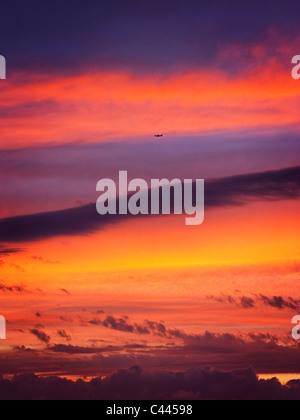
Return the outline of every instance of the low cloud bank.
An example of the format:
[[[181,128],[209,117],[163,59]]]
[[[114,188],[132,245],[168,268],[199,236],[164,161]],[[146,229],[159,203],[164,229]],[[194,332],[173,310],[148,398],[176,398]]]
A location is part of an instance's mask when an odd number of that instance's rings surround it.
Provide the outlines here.
[[[286,385],[282,385],[276,378],[268,380],[260,380],[251,368],[244,370],[235,370],[231,372],[224,372],[207,367],[203,369],[193,369],[178,373],[164,371],[151,373],[143,371],[140,367],[136,366],[126,370],[122,370],[104,379],[97,378],[87,382],[80,380],[75,382],[57,377],[41,378],[32,374],[17,376],[10,380],[0,378],[0,400],[7,400],[120,400],[296,400],[300,399],[300,381],[291,381]]]

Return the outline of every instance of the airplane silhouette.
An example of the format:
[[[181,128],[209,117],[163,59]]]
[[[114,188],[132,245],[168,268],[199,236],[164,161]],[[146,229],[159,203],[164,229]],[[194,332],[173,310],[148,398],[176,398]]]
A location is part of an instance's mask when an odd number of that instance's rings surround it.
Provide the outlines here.
[[[163,137],[165,135],[161,134],[156,134],[158,135],[154,135],[154,137],[159,138]]]

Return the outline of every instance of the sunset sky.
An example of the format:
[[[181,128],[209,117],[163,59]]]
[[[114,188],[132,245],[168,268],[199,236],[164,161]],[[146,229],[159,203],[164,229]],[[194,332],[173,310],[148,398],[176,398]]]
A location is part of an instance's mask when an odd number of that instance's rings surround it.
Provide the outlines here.
[[[283,384],[293,378],[300,378],[299,345],[291,336],[293,315],[300,314],[300,218],[300,82],[291,77],[293,55],[300,54],[299,3],[287,0],[259,1],[150,1],[122,0],[29,2],[11,1],[1,7],[0,52],[7,59],[7,80],[0,80],[0,313],[7,321],[7,339],[0,342],[0,373],[6,378],[26,373],[72,379],[102,377],[136,366],[149,373],[211,368],[229,372],[251,368],[261,378],[277,377]],[[132,216],[101,219],[96,210],[96,183],[103,178],[118,180],[119,170],[127,170],[130,178],[206,179],[205,222],[200,226],[185,226],[184,216]],[[157,140],[152,136],[164,132],[164,138]]]

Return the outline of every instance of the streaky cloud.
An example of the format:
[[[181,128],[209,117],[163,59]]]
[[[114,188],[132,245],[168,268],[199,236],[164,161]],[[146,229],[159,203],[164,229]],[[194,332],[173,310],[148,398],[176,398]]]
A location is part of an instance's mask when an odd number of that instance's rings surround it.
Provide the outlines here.
[[[137,217],[156,217],[151,215],[146,216],[116,215],[99,216],[96,210],[96,204],[89,204],[84,206],[64,210],[7,218],[0,220],[0,242],[5,243],[15,243],[36,241],[61,236],[84,235],[91,234],[108,226],[130,220]],[[300,197],[300,166],[280,170],[236,176],[206,181],[205,192],[205,208],[220,208],[230,206],[243,206],[252,201],[262,200],[273,201],[296,199]],[[149,197],[152,191],[149,190]],[[171,208],[171,213],[175,210]]]

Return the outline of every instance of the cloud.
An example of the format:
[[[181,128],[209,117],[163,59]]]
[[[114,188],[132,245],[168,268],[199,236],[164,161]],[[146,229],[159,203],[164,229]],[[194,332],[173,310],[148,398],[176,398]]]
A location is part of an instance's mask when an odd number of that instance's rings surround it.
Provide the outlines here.
[[[57,377],[42,378],[31,374],[26,374],[8,379],[0,378],[0,400],[7,400],[123,400],[127,401],[148,400],[272,400],[300,400],[300,381],[291,381],[286,385],[281,385],[276,378],[268,380],[259,380],[252,368],[235,370],[226,372],[208,367],[201,369],[192,369],[179,372],[163,371],[149,372],[142,369],[138,366],[134,366],[129,369],[124,369],[104,378],[95,378],[87,382],[80,380],[74,381]]]
[[[111,215],[101,216],[97,213],[95,204],[92,204],[65,210],[8,218],[0,220],[0,241],[7,243],[20,242],[26,242],[67,235],[81,235],[95,232],[110,225],[130,220],[135,217],[140,216],[124,215]],[[253,174],[242,175],[219,179],[206,181],[205,200],[206,208],[230,206],[240,206],[245,205],[252,200],[264,200],[273,201],[291,199],[296,199],[300,197],[300,167],[295,167],[286,169]],[[156,217],[151,215],[142,217]],[[150,197],[151,191],[148,192]]]
[[[71,295],[71,292],[68,290],[63,288],[61,289],[60,289],[62,293],[63,293],[67,295]]]
[[[128,324],[126,320],[123,318],[121,318],[117,319],[112,316],[108,316],[103,322],[102,325],[105,327],[125,332],[134,332],[134,327]]]
[[[288,309],[298,313],[300,312],[300,300],[290,297],[285,298],[281,296],[277,296],[269,297],[261,294],[259,295],[254,295],[251,297],[244,296],[240,297],[234,297],[230,295],[212,296],[207,296],[208,299],[213,300],[217,302],[222,303],[234,305],[245,309],[249,309],[256,308],[262,305],[280,310]]]
[[[25,287],[21,286],[9,286],[1,284],[0,285],[0,290],[3,292],[20,293],[30,293]]]
[[[28,353],[36,352],[36,351],[30,348],[28,348],[23,345],[21,346],[16,346],[13,348],[15,351]]]
[[[287,299],[282,298],[284,297],[279,296],[275,296],[271,298],[268,297],[263,295],[260,295],[260,297],[264,303],[265,305],[281,310],[286,309],[290,309],[294,311],[299,312],[300,310],[300,300],[296,300],[290,297]]]
[[[45,333],[37,329],[32,329],[31,328],[30,333],[38,338],[38,340],[39,340],[44,343],[47,344],[50,342],[51,338],[50,336],[49,336]]]
[[[178,330],[167,329],[165,325],[161,321],[160,323],[147,320],[142,324],[138,324],[130,321],[128,317],[123,317],[119,318],[112,316],[107,316],[104,320],[96,319],[90,320],[88,324],[95,326],[102,326],[114,330],[122,332],[138,334],[139,335],[154,335],[170,339],[171,338],[182,338],[182,333]]]
[[[57,333],[57,335],[61,337],[62,338],[67,339],[65,340],[70,341],[72,340],[71,336],[67,334],[65,330],[58,330]]]
[[[24,252],[24,250],[20,248],[6,247],[0,245],[0,256],[8,256],[12,254],[21,253],[19,252]]]
[[[75,354],[96,354],[107,353],[120,352],[128,350],[132,351],[136,350],[140,350],[151,349],[145,345],[139,344],[133,344],[121,346],[116,346],[94,347],[96,346],[89,347],[75,346],[71,345],[55,344],[55,345],[48,347],[47,350],[56,353]]]
[[[168,331],[164,324],[162,323],[154,322],[146,320],[146,324],[150,332],[154,333],[153,334],[166,337],[168,333]]]
[[[145,336],[149,334],[169,340],[159,349],[151,349],[152,362],[146,361],[152,366],[163,362],[168,366],[190,366],[207,364],[222,368],[252,366],[262,372],[298,372],[298,356],[299,346],[290,336],[278,337],[265,332],[259,334],[251,332],[245,335],[237,335],[228,333],[218,334],[207,331],[203,334],[189,334],[182,330],[168,328],[162,323],[146,321],[142,324],[136,324],[126,317],[122,318],[109,317],[109,321],[96,320],[91,324],[104,326],[119,331]],[[136,362],[140,363],[141,354],[135,354]],[[241,302],[245,306],[249,305],[248,299]]]
[[[55,344],[47,349],[52,352],[58,353],[75,354],[96,354],[114,351],[118,350],[119,351],[122,349],[119,347],[110,346],[102,348],[92,347],[84,347],[68,345],[59,344]]]
[[[65,376],[95,376],[100,372],[104,375],[109,375],[121,368],[128,368],[133,365],[138,364],[145,369],[156,370],[160,368],[177,371],[184,369],[210,366],[223,370],[241,369],[251,366],[259,373],[300,373],[299,366],[299,344],[293,341],[291,337],[283,339],[268,333],[255,333],[250,331],[248,335],[242,336],[227,333],[219,334],[207,331],[203,334],[193,335],[180,331],[174,332],[173,340],[164,342],[162,336],[159,346],[148,345],[145,341],[129,343],[120,342],[115,345],[105,345],[98,347],[97,345],[87,346],[64,344],[60,343],[52,345],[49,344],[50,337],[41,335],[41,329],[34,333],[44,344],[44,348],[40,348],[34,353],[20,349],[3,351],[0,355],[0,371],[6,375],[36,372],[48,374],[59,372]]]
[[[253,308],[255,305],[255,303],[254,299],[247,297],[243,296],[242,298],[241,296],[240,303],[242,307],[247,309],[249,308]]]

